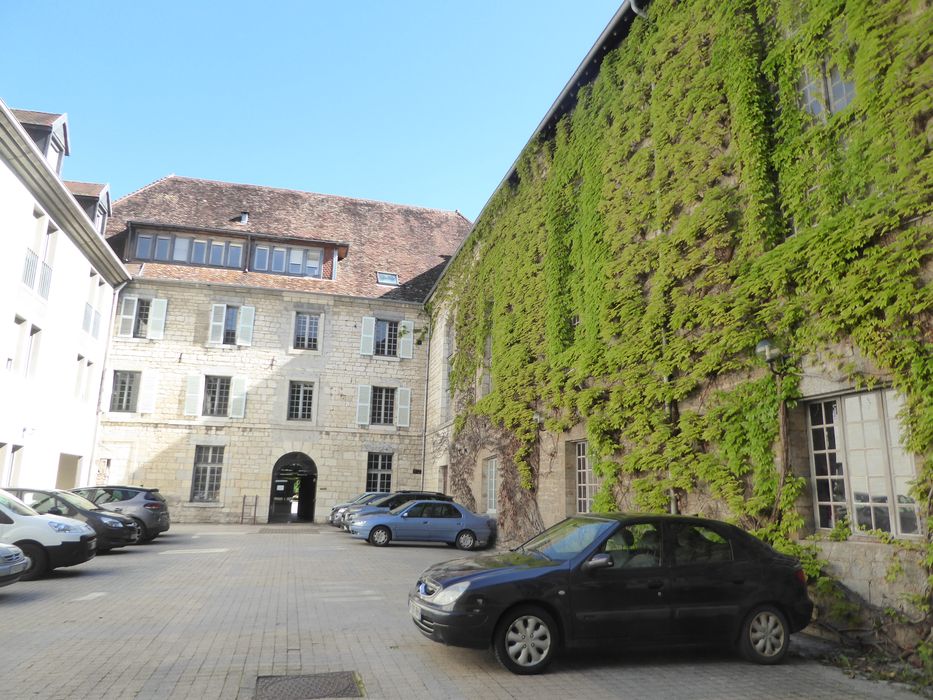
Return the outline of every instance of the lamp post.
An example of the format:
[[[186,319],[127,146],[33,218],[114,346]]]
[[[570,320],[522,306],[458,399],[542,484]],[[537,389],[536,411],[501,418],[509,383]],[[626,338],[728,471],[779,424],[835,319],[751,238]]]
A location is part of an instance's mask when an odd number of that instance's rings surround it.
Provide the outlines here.
[[[783,361],[785,357],[781,349],[768,338],[762,340],[756,345],[755,352],[758,357],[764,361],[775,378],[778,401],[779,457],[779,476],[771,518],[774,520],[779,514],[782,492],[789,466],[788,443],[787,410],[786,402],[783,397],[783,381],[785,374]]]

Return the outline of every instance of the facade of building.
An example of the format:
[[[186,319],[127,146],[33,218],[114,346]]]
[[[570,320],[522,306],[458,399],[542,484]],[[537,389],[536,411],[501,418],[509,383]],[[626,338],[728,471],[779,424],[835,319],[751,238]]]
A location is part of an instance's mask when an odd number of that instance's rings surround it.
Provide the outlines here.
[[[62,160],[70,153],[66,115],[10,110],[0,101],[0,223],[4,234],[0,243],[0,364],[0,476],[0,485],[73,487],[91,481],[97,432],[97,406],[108,345],[111,315],[116,292],[130,277],[101,234],[110,210],[106,186],[61,181]]]
[[[116,202],[107,236],[134,276],[120,295],[106,375],[97,481],[141,483],[162,489],[176,519],[194,521],[323,519],[332,505],[363,491],[421,488],[424,482],[425,384],[429,329],[422,302],[446,260],[463,238],[470,225],[460,214],[307,193],[170,176]]]
[[[707,5],[659,0],[650,3],[625,1],[491,198],[428,300],[436,333],[432,339],[428,438],[435,475],[458,499],[500,516],[500,535],[518,540],[571,514],[605,509],[678,511],[735,520],[793,551],[819,552],[817,566],[874,607],[901,610],[907,620],[930,620],[917,603],[930,595],[922,557],[930,552],[929,365],[932,333],[928,287],[933,268],[929,215],[929,91],[924,89],[918,25],[929,9],[904,12],[897,2],[874,14],[841,2],[809,7],[780,1],[753,11],[748,4]],[[457,434],[438,391],[450,384],[456,393]],[[922,621],[913,625],[913,645],[930,630]]]

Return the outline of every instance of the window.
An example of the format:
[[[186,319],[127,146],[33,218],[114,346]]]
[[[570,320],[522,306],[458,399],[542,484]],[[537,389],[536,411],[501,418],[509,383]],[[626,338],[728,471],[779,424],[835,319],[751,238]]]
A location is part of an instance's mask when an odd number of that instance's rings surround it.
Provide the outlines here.
[[[192,252],[190,262],[196,264],[205,264],[207,259],[207,250],[208,242],[203,240],[195,240],[193,243]]]
[[[394,357],[410,359],[413,355],[414,322],[379,319],[372,317],[362,317],[360,354],[384,357]]]
[[[391,388],[374,386],[372,389],[372,397],[370,421],[371,424],[393,424],[394,420],[395,388]]]
[[[690,565],[706,565],[714,563],[733,561],[732,547],[729,541],[719,534],[708,528],[696,525],[680,524],[673,524],[671,541],[673,545],[673,562],[675,566]]]
[[[135,297],[124,297],[121,303],[118,336],[158,340],[163,338],[166,315],[167,300],[163,299],[143,299]],[[98,322],[95,316],[95,324]]]
[[[291,381],[289,387],[288,420],[312,420],[312,410],[313,392],[314,384],[311,382]]]
[[[598,489],[598,485],[588,458],[588,441],[579,441],[573,443],[575,469],[576,473],[576,501],[578,514],[591,512],[594,497]]]
[[[251,306],[239,306],[220,304],[212,304],[209,343],[214,344],[248,346],[252,344],[253,327],[255,315],[255,308]]]
[[[126,412],[131,413],[136,412],[141,373],[136,371],[124,371],[116,370],[113,376],[113,385],[110,406],[110,412]]]
[[[195,456],[192,480],[191,502],[218,502],[219,494],[224,453],[224,446],[217,446],[197,445],[195,449]]]
[[[498,462],[496,457],[484,460],[484,473],[486,509],[487,513],[495,513],[497,510],[497,478]]]
[[[185,237],[176,237],[175,240],[173,256],[173,261],[186,263],[189,259],[192,239]]]
[[[375,328],[374,347],[374,354],[378,356],[397,356],[398,352],[398,337],[399,325],[397,321],[376,320]]]
[[[357,423],[361,425],[394,425],[398,427],[409,427],[411,399],[411,389],[403,387],[396,388],[386,387],[375,387],[361,384],[358,388]]]
[[[295,320],[294,349],[318,350],[318,337],[319,315],[305,312],[296,312]]]
[[[152,257],[152,245],[153,237],[150,235],[139,235],[137,238],[136,253],[136,257],[142,259],[147,260]]]
[[[799,91],[801,106],[807,113],[825,122],[827,110],[830,114],[836,114],[844,110],[851,103],[855,96],[855,87],[848,74],[841,71],[837,65],[830,66],[824,61],[817,67],[813,69],[804,68],[799,84]]]
[[[286,262],[287,250],[284,248],[275,247],[272,252],[272,264],[271,268],[273,272],[279,272],[284,273],[286,270]]]
[[[246,377],[240,376],[231,376],[191,374],[187,377],[184,410],[184,416],[197,416],[243,418],[245,414],[247,391]],[[155,405],[154,383],[147,380],[144,384],[142,394],[144,398],[152,395],[151,399],[147,398],[147,404]],[[140,412],[146,412],[140,407]]]
[[[832,528],[839,522],[848,522],[853,529],[879,530],[897,535],[920,535],[918,505],[909,494],[910,486],[916,475],[913,456],[905,452],[900,444],[900,426],[897,415],[902,406],[902,399],[891,389],[847,396],[813,403],[808,406],[809,439],[817,528]]]
[[[241,267],[242,261],[243,245],[236,243],[230,243],[227,248],[226,267],[237,268]]]
[[[202,415],[209,416],[228,416],[231,386],[231,377],[217,376],[205,376]]]
[[[155,249],[154,254],[154,258],[159,261],[168,261],[170,256],[170,251],[172,243],[172,236],[160,236],[162,235],[156,237]]]
[[[369,452],[367,460],[367,474],[365,491],[370,492],[389,492],[391,489],[391,480],[393,455],[390,453],[377,453]]]
[[[210,254],[209,261],[212,266],[222,266],[224,261],[224,251],[225,247],[223,242],[212,241],[210,247]]]
[[[381,272],[377,272],[377,283],[383,285],[398,286],[399,282],[398,273]]]
[[[253,268],[256,271],[264,271],[268,270],[269,264],[269,258],[270,250],[268,246],[260,245],[255,248]]]

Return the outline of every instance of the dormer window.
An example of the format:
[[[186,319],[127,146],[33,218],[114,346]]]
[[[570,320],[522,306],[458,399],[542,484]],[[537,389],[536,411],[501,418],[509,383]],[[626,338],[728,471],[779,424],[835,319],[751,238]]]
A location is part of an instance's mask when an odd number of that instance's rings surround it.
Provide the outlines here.
[[[268,272],[306,277],[321,278],[323,267],[323,249],[315,247],[309,248],[286,246],[278,246],[267,244],[257,244],[254,249],[252,270],[259,272]]]
[[[381,285],[395,286],[399,286],[399,279],[397,273],[383,272],[377,272],[377,283]]]

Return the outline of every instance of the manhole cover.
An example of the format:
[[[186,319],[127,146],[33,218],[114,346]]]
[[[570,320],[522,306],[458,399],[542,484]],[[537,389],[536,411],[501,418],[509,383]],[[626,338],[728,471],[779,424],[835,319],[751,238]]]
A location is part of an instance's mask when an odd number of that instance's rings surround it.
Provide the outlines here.
[[[289,676],[261,676],[257,678],[255,700],[310,700],[320,698],[336,698],[363,697],[356,672],[332,672],[311,675]]]

